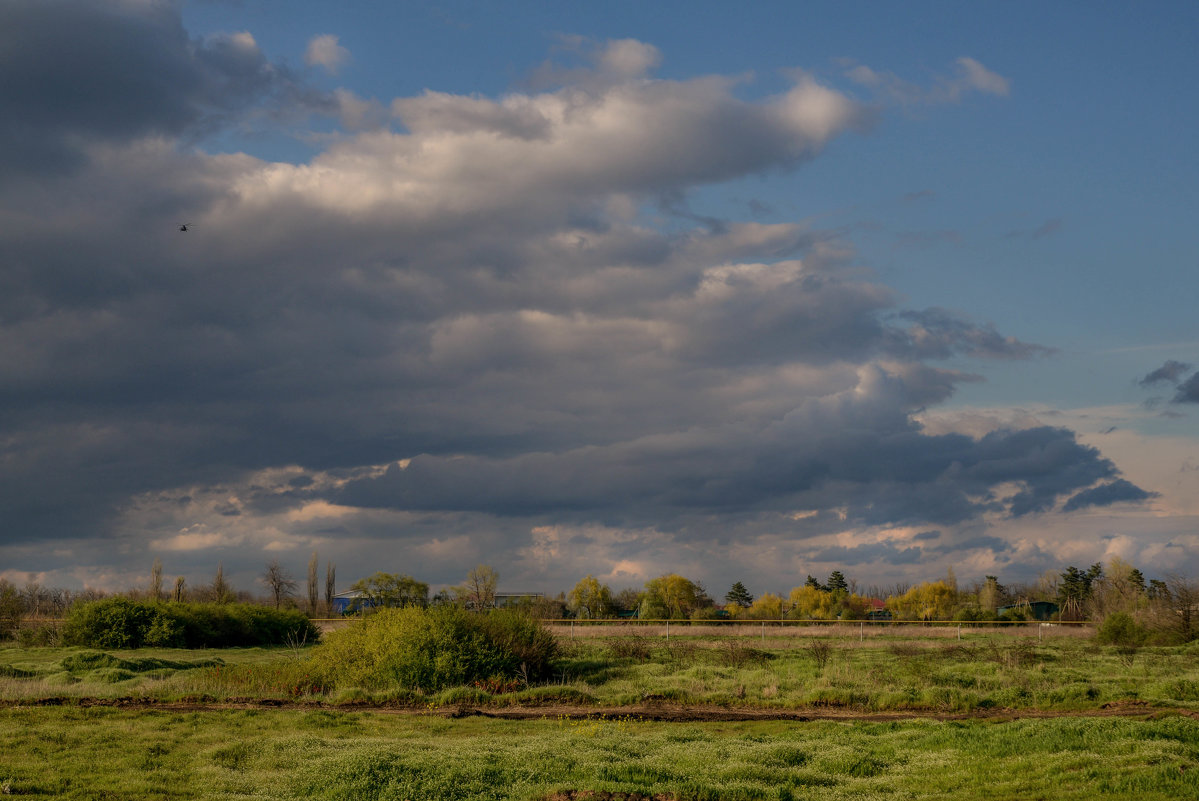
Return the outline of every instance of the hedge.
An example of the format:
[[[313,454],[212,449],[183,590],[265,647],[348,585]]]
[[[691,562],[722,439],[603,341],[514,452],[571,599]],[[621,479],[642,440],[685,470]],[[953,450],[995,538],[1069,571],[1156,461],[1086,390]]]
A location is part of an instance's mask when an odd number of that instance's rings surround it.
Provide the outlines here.
[[[315,643],[319,638],[319,632],[302,612],[294,609],[277,609],[249,604],[210,604],[152,601],[136,601],[119,596],[97,601],[77,604],[70,609],[63,627],[63,643],[100,648],[132,649],[143,647],[216,648],[280,645],[298,643]]]

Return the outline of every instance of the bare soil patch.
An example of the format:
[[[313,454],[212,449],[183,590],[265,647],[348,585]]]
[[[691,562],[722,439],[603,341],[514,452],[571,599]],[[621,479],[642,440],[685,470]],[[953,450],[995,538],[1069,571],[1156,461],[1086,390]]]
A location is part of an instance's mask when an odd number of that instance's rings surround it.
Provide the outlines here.
[[[39,699],[2,700],[0,706],[9,708],[47,706],[104,707],[128,710],[209,711],[258,709],[363,711],[384,714],[432,715],[449,718],[480,717],[508,720],[535,720],[564,717],[580,719],[597,719],[631,717],[648,721],[672,722],[809,721],[876,722],[915,720],[989,720],[998,722],[1025,719],[1120,717],[1152,718],[1168,715],[1179,715],[1199,720],[1199,711],[1174,707],[1153,706],[1141,701],[1112,703],[1084,710],[992,709],[952,712],[933,710],[908,710],[872,711],[833,706],[786,709],[660,704],[656,703],[614,707],[563,705],[496,707],[461,705],[434,709],[404,705],[345,704],[264,699],[157,701],[141,698],[86,698],[48,697]]]

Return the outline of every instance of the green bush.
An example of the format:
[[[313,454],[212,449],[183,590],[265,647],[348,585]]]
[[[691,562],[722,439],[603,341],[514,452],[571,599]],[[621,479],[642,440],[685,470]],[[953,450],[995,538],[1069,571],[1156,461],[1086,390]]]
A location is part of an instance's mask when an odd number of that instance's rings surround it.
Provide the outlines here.
[[[299,610],[283,610],[247,604],[202,604],[144,601],[115,597],[72,606],[62,629],[62,639],[67,644],[114,649],[133,649],[143,647],[163,647],[209,648],[265,646],[317,641],[320,633]]]
[[[314,670],[329,684],[377,689],[396,687],[432,692],[496,676],[534,680],[548,676],[557,653],[556,640],[537,622],[516,612],[498,611],[487,614],[474,614],[453,606],[440,606],[427,609],[416,607],[382,610],[330,635],[312,656]]]
[[[100,648],[121,649],[139,648],[144,645],[169,647],[181,645],[178,631],[169,618],[164,618],[158,604],[142,603],[125,598],[116,597],[94,602],[79,604],[71,609],[64,624],[63,637],[66,643]]]
[[[1144,644],[1149,634],[1145,628],[1136,622],[1132,616],[1124,612],[1116,612],[1107,616],[1101,623],[1096,632],[1096,641],[1101,644],[1114,645],[1123,648],[1136,648]]]

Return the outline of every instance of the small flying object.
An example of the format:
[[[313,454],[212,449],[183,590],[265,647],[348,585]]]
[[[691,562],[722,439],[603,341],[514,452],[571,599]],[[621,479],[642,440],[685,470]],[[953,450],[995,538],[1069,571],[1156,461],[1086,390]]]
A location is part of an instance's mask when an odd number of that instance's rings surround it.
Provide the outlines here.
[[[186,223],[180,223],[178,230],[181,232],[188,232],[190,224]]]

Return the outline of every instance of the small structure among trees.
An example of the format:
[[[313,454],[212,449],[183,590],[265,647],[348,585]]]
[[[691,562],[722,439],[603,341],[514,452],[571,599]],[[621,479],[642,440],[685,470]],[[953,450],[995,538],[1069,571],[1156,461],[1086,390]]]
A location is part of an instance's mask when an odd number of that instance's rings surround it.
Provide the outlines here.
[[[349,591],[334,596],[332,607],[334,613],[340,614],[381,609],[387,607],[428,606],[428,584],[406,575],[378,572],[372,576],[355,582]]]

